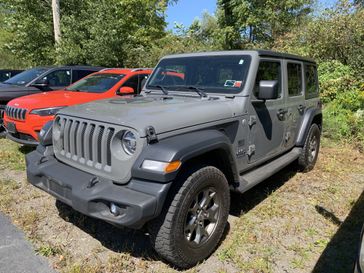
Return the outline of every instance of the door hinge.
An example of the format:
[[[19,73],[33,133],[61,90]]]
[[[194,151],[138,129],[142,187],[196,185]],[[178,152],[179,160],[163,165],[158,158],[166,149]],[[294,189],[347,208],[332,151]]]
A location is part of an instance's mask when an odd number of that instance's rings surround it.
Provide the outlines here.
[[[256,149],[255,145],[250,145],[248,148],[247,154],[249,158],[250,157],[254,154]]]

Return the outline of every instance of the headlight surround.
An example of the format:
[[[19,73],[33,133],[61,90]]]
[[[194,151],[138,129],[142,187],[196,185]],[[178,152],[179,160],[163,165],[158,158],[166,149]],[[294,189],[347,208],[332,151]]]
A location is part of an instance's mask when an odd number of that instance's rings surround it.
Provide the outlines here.
[[[122,136],[121,141],[122,147],[125,153],[131,156],[132,155],[134,154],[136,150],[137,142],[136,136],[133,132],[129,131],[125,131],[123,135]]]
[[[47,108],[35,109],[30,112],[30,114],[33,114],[41,116],[52,116],[54,115],[63,108],[67,107],[65,106],[61,106],[59,107],[53,107]]]

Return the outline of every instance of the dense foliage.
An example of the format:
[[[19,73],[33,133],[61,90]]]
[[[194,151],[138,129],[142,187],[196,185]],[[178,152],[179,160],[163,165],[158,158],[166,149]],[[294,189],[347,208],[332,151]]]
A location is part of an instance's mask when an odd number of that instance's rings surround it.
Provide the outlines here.
[[[265,48],[308,56],[318,61],[322,99],[324,103],[325,125],[325,134],[329,137],[340,140],[355,140],[364,146],[364,0],[339,0],[334,7],[320,10],[315,0],[217,0],[217,9],[214,15],[206,13],[188,27],[177,24],[173,31],[166,31],[166,8],[178,0],[156,0],[61,0],[61,27],[62,39],[60,44],[54,43],[52,21],[51,0],[0,0],[0,66],[17,67],[44,64],[85,64],[118,67],[122,66],[137,67],[143,66],[153,67],[161,56],[172,53],[229,49]]]

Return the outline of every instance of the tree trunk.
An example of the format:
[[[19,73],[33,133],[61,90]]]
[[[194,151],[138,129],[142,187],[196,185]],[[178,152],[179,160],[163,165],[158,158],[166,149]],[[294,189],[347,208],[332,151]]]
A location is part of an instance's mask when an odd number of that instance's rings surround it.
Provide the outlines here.
[[[55,43],[58,44],[59,44],[61,39],[60,22],[60,0],[52,0],[52,5],[53,19],[54,31],[54,35]]]

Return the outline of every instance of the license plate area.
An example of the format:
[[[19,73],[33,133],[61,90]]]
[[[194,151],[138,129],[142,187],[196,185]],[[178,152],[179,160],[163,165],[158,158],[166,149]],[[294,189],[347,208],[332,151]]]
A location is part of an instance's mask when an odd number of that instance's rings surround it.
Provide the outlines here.
[[[55,181],[52,179],[47,179],[48,185],[48,190],[59,196],[65,198],[69,200],[71,196],[71,189],[67,187],[61,185],[56,181]]]
[[[16,126],[15,123],[11,122],[8,122],[6,126],[7,131],[12,134],[16,134],[17,132]]]

